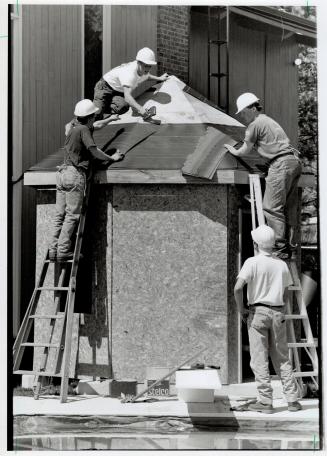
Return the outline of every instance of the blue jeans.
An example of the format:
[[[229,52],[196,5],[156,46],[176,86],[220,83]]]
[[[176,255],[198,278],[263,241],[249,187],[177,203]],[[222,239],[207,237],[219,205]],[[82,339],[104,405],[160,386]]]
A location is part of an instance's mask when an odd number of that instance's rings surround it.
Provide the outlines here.
[[[80,170],[73,166],[62,165],[56,174],[56,180],[57,184],[56,193],[56,213],[53,222],[53,227],[52,238],[49,249],[52,251],[57,251],[58,256],[66,254],[71,251],[71,238],[78,223],[80,217],[86,184],[86,176],[84,171]]]
[[[256,384],[258,392],[258,399],[261,403],[268,404],[272,404],[273,392],[269,369],[269,355],[271,359],[276,373],[281,379],[284,394],[286,398],[287,402],[295,402],[298,398],[298,389],[289,358],[288,352],[285,311],[285,306],[277,308],[269,308],[258,305],[254,306],[250,304],[250,312],[247,321],[251,360],[250,365],[255,377]]]
[[[281,248],[289,243],[291,244],[295,243],[293,238],[296,226],[298,223],[297,213],[298,209],[298,190],[297,186],[301,173],[302,169],[300,160],[291,155],[287,155],[275,160],[270,166],[266,180],[266,187],[263,202],[263,208],[267,223],[276,232],[276,247]]]

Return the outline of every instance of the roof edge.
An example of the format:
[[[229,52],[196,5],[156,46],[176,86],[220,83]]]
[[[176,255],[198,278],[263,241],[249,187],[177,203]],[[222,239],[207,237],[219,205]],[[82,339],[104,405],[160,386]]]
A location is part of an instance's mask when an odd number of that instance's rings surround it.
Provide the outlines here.
[[[259,6],[231,6],[230,11],[250,18],[256,20],[267,23],[276,27],[283,28],[293,32],[300,36],[302,35],[312,41],[312,45],[317,40],[317,27],[316,23],[308,19],[299,17],[289,13],[281,11],[271,7]],[[301,37],[297,39],[301,41]]]

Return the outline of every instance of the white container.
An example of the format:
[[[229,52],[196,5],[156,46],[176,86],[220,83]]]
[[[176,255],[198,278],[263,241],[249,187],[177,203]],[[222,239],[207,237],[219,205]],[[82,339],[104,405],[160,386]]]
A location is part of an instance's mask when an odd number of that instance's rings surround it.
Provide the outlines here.
[[[178,388],[178,399],[183,401],[187,403],[191,403],[195,402],[200,403],[210,403],[214,402],[214,389],[206,389],[184,388]]]
[[[219,376],[217,369],[181,369],[176,372],[176,388],[184,388],[207,389],[220,389],[222,385],[221,384]]]
[[[176,387],[178,391],[178,398],[186,402],[214,402],[214,390],[222,388],[222,387],[217,369],[184,369],[176,372]]]

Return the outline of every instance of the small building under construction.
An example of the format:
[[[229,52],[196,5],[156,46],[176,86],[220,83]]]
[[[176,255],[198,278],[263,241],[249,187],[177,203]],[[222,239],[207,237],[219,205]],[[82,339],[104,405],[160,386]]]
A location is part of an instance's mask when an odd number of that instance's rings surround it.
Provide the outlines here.
[[[297,68],[293,63],[297,56],[299,39],[314,44],[315,32],[312,22],[269,8],[226,8],[155,6],[103,6],[100,11],[103,43],[99,72],[92,84],[108,69],[124,61],[133,60],[137,49],[145,45],[157,50],[159,70],[176,74],[164,83],[140,94],[138,100],[145,106],[156,106],[161,125],[146,123],[128,113],[93,136],[100,147],[108,143],[126,152],[125,160],[95,174],[87,216],[83,255],[78,274],[72,354],[71,377],[135,378],[143,383],[147,366],[171,367],[206,344],[209,348],[204,355],[206,364],[220,365],[222,383],[240,382],[244,377],[242,366],[242,327],[232,296],[232,291],[241,262],[251,254],[249,206],[244,196],[248,193],[248,166],[259,173],[260,158],[254,155],[241,162],[223,150],[223,143],[235,144],[243,138],[244,126],[232,117],[236,97],[243,91],[253,91],[264,100],[265,112],[283,125],[293,144],[297,144]],[[28,59],[22,53],[23,65],[29,76],[23,83],[23,100],[22,135],[20,163],[25,172],[22,217],[22,272],[30,269],[29,276],[34,278],[33,257],[38,275],[47,249],[55,203],[55,168],[61,162],[64,124],[70,120],[75,102],[88,95],[82,53],[80,39],[83,34],[82,19],[87,17],[87,6],[23,6],[21,21],[22,46],[29,49]],[[26,280],[22,292],[21,315],[33,290]],[[36,340],[42,340],[50,328],[43,322],[36,326]],[[90,47],[97,32],[93,25],[86,35]],[[53,59],[48,57],[50,45],[57,36],[59,41],[53,51]],[[301,186],[315,184],[310,177],[302,175]],[[211,133],[216,137],[214,154],[209,147]],[[15,325],[19,326],[19,307],[14,305]],[[166,35],[178,28],[175,42]],[[55,19],[60,22],[67,36],[58,31]],[[52,281],[57,279],[57,266],[53,265]],[[39,18],[37,32],[33,33],[33,23]],[[40,354],[36,348],[34,361],[37,365]],[[41,306],[48,306],[47,297],[41,300]],[[53,70],[61,67],[60,77]],[[65,58],[60,50],[65,44]]]

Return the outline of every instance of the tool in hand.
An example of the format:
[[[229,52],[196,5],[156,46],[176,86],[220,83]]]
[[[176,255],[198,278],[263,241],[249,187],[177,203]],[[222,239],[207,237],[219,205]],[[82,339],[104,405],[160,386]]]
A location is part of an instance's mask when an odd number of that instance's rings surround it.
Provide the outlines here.
[[[146,121],[159,125],[161,124],[161,120],[157,119],[153,119],[153,115],[154,117],[156,114],[156,108],[157,107],[153,106],[149,108],[148,108],[143,116],[143,120]]]
[[[121,401],[122,403],[131,402],[131,403],[135,402],[135,401],[157,385],[167,378],[171,376],[178,370],[185,365],[208,349],[210,347],[206,347],[204,348],[203,348],[195,354],[191,356],[191,357],[184,361],[175,368],[165,375],[134,397],[127,396],[123,397],[122,397]]]

